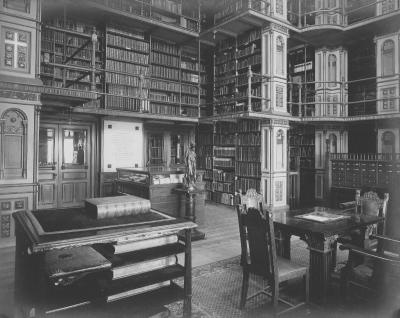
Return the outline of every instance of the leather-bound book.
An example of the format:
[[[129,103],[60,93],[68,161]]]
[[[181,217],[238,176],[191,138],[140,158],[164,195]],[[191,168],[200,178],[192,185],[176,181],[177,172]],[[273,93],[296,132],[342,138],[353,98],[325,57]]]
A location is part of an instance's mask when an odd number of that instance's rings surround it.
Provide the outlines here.
[[[85,204],[85,208],[88,214],[93,217],[98,219],[109,218],[146,213],[150,211],[151,205],[150,200],[131,195],[124,195],[120,196],[98,198],[86,199]]]
[[[65,249],[57,250],[53,250],[45,253],[44,260],[45,271],[49,279],[54,282],[55,285],[67,285],[88,274],[108,269],[112,267],[112,263],[90,246],[81,246]]]

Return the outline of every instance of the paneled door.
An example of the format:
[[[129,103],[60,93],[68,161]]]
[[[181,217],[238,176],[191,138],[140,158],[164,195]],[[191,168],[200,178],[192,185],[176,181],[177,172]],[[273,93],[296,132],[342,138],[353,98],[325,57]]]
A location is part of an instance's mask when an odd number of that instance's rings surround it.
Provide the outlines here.
[[[42,124],[39,131],[39,182],[38,209],[53,208],[57,208],[76,207],[84,205],[84,200],[91,195],[91,126],[79,125],[47,124]]]

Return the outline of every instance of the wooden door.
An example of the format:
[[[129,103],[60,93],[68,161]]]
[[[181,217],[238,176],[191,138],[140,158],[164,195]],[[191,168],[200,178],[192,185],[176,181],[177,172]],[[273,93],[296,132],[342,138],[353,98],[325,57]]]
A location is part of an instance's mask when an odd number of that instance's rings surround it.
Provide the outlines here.
[[[39,137],[39,185],[38,208],[59,208],[83,206],[86,198],[91,196],[91,126],[79,125],[42,124],[40,128]]]

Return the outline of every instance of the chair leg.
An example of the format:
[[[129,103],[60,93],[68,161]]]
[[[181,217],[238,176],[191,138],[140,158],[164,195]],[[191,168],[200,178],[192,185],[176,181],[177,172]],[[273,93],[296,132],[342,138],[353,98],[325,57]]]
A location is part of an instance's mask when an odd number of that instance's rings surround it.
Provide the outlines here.
[[[272,288],[272,297],[273,309],[274,317],[276,317],[278,313],[278,309],[279,293],[279,282],[274,282]]]
[[[304,284],[305,282],[305,300],[306,304],[309,304],[309,270],[307,269],[306,275],[303,277],[305,281]]]
[[[242,309],[244,308],[246,302],[248,289],[249,285],[249,273],[247,270],[243,269],[243,277],[241,293],[240,305],[239,308]]]

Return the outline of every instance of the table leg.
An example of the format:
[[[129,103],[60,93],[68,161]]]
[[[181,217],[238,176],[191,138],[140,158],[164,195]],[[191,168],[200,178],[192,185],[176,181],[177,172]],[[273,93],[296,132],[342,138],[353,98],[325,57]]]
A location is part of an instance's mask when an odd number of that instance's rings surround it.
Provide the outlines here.
[[[191,317],[192,307],[192,269],[191,248],[191,229],[185,231],[185,266],[184,289],[184,294],[183,313],[183,317]]]
[[[290,244],[291,234],[288,232],[281,230],[277,230],[275,233],[276,250],[278,255],[283,257],[289,259],[291,258],[290,251]]]
[[[333,250],[335,247],[337,235],[326,237],[311,234],[305,236],[305,241],[307,242],[310,253],[310,261],[309,265],[310,269],[310,297],[315,301],[320,301],[325,304],[327,299],[327,293],[332,269],[333,255]]]

